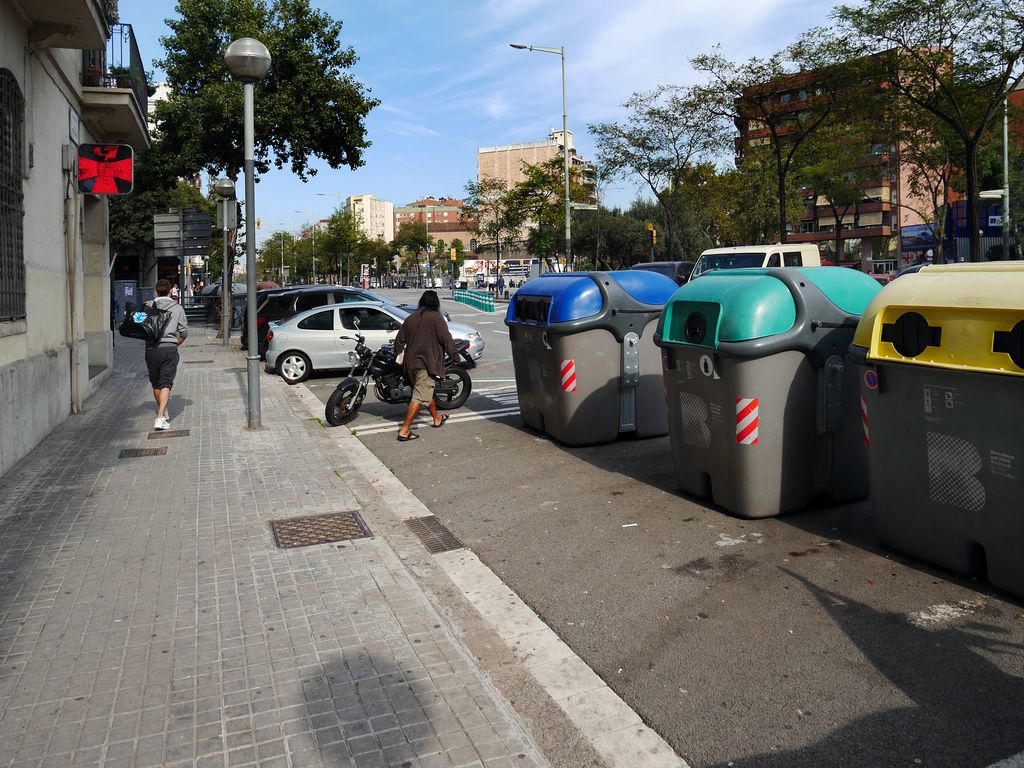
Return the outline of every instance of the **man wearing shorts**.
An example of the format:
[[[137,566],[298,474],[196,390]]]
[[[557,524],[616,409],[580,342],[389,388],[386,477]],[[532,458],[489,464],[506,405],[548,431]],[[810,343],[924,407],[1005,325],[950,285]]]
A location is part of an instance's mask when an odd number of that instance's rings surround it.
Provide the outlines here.
[[[159,279],[155,286],[156,297],[149,304],[170,314],[163,326],[163,332],[160,338],[153,344],[146,343],[145,359],[157,409],[153,430],[167,430],[170,426],[167,414],[167,407],[179,360],[178,346],[185,341],[187,334],[187,320],[183,307],[169,297],[172,283],[165,279]]]
[[[405,419],[396,438],[401,442],[418,439],[419,435],[409,431],[422,406],[427,405],[435,428],[441,427],[449,416],[440,416],[434,398],[435,381],[443,375],[445,350],[453,359],[457,357],[458,351],[444,318],[440,312],[440,302],[436,291],[426,290],[420,298],[417,310],[405,320],[395,340],[395,348],[397,355],[405,351],[404,365],[406,373],[413,384],[413,395],[408,407]]]

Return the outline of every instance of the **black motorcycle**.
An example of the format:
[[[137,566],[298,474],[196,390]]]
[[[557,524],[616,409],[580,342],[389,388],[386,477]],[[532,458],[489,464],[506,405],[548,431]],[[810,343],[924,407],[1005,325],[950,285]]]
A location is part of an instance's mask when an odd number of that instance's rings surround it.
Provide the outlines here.
[[[378,400],[391,404],[409,403],[413,389],[401,366],[397,361],[393,343],[387,343],[375,351],[367,348],[364,335],[355,334],[356,352],[349,354],[354,363],[351,375],[340,382],[328,400],[325,411],[326,421],[333,426],[345,424],[356,416],[371,382]],[[455,409],[463,405],[471,394],[472,382],[467,370],[476,366],[468,351],[469,341],[460,340],[456,342],[460,359],[454,361],[446,353],[444,375],[436,382],[434,398],[439,410]],[[344,336],[340,338],[352,340],[353,337]]]

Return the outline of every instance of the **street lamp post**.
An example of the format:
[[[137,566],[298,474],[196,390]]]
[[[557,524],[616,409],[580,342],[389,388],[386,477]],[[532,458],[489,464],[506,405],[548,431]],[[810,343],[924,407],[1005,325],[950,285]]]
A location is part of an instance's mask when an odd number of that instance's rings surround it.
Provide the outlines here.
[[[259,355],[257,338],[255,233],[254,168],[254,84],[264,78],[271,64],[271,55],[264,44],[252,38],[240,38],[230,44],[225,54],[225,63],[232,77],[244,83],[244,148],[247,294],[247,333],[248,428],[261,429],[261,416],[259,382]]]
[[[311,210],[296,210],[295,213],[301,213],[308,214],[313,217],[313,223],[311,228],[312,232],[312,283],[316,285],[316,266],[315,245],[316,227],[317,223],[316,218],[316,212]]]
[[[223,237],[223,266],[221,299],[222,331],[223,342],[225,346],[229,345],[232,310],[232,303],[231,270],[233,266],[233,259],[229,259],[229,231],[237,226],[237,211],[235,199],[235,185],[229,178],[220,178],[214,184],[214,189],[219,198],[218,205],[218,211]]]
[[[522,44],[510,44],[512,48],[556,54],[561,56],[563,119],[564,188],[565,202],[565,253],[566,267],[572,270],[571,224],[570,211],[571,213],[569,164],[568,129],[566,87],[565,50],[564,46],[558,48],[534,46]]]

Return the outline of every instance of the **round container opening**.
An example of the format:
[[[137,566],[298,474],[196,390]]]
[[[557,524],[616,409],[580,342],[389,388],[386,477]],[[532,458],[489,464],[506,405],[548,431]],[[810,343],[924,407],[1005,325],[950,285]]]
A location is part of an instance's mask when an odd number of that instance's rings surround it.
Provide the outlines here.
[[[705,317],[700,312],[693,312],[687,318],[684,327],[684,338],[688,343],[697,344],[701,343],[704,339],[707,331],[707,323]]]

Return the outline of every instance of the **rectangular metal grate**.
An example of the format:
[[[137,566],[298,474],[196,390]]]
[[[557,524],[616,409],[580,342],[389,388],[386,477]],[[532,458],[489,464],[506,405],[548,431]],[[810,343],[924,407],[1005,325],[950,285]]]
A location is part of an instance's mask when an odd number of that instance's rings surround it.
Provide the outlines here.
[[[372,537],[372,535],[365,523],[356,512],[345,512],[271,520],[270,525],[278,548],[292,548]]]
[[[190,435],[190,429],[184,429],[180,430],[174,430],[152,431],[148,434],[148,439],[152,440],[155,439],[185,437]]]
[[[163,455],[167,454],[167,447],[160,447],[158,448],[142,448],[122,449],[119,454],[119,458],[145,457]]]
[[[182,362],[193,364],[212,364],[214,361],[211,359],[203,359],[201,360],[185,360]]]
[[[427,516],[409,519],[405,521],[410,530],[418,537],[428,551],[433,554],[460,549],[465,547],[452,532],[438,520],[436,516]]]

